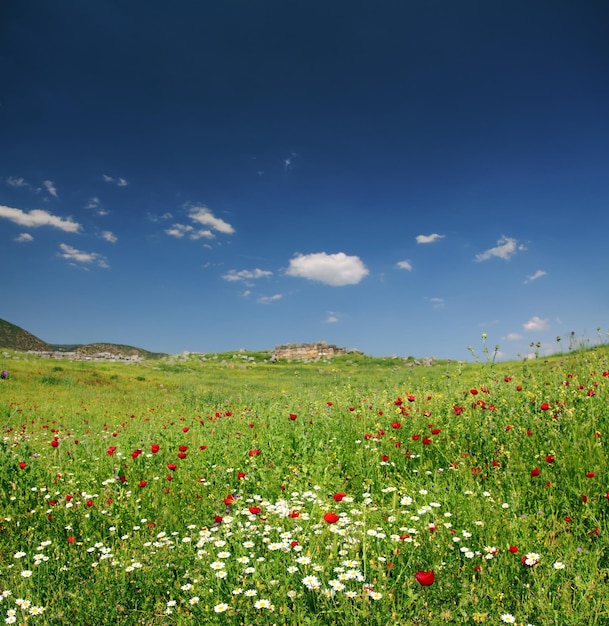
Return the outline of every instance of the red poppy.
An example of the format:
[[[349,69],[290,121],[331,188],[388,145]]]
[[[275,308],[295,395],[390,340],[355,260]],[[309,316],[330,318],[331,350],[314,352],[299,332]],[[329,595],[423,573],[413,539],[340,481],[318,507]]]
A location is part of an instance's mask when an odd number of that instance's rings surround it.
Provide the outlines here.
[[[257,507],[251,506],[250,508],[249,506],[249,511],[252,515],[256,515],[260,514],[261,510],[259,507]]]
[[[59,443],[57,439],[53,439],[50,443],[51,446],[55,448],[57,448],[59,445]]]
[[[289,517],[294,519],[299,517],[300,515],[299,511],[293,510],[288,514],[288,518]]]
[[[175,471],[177,469],[177,465],[174,463],[169,463],[168,465],[167,463],[167,468],[172,471]]]
[[[93,501],[92,499],[88,499],[85,504],[86,504],[87,507],[92,507],[93,505]]]
[[[337,502],[338,502],[342,501],[344,497],[346,497],[347,494],[343,492],[337,492],[333,495],[333,499]]]
[[[295,421],[297,418],[297,414],[291,413],[289,414],[289,418],[291,421]]]
[[[179,446],[179,452],[186,452],[188,449],[188,447],[184,445],[180,445],[182,446]]]
[[[74,543],[76,542],[76,538],[74,536],[70,536],[67,538],[67,542],[70,543]]]
[[[537,468],[535,468],[530,472],[530,476],[533,477],[539,476],[540,472],[541,471]]]
[[[429,571],[420,571],[416,572],[415,577],[418,582],[423,586],[429,586],[433,584],[435,580],[435,574],[433,570]]]
[[[474,388],[473,388],[469,390],[472,395],[476,395],[478,394],[478,390]]]
[[[183,452],[179,452],[177,455],[178,458],[181,459],[185,459],[187,455]]]
[[[151,451],[152,453],[156,453],[158,452],[160,448],[159,444],[155,444],[157,443],[151,445]]]
[[[238,472],[237,477],[240,480],[245,478],[246,474],[243,472]]]
[[[550,455],[547,455],[545,458],[546,462],[549,463],[553,463],[555,459],[554,456]]]
[[[397,421],[396,421],[391,424],[391,426],[392,428],[397,429],[401,428],[401,423]]]
[[[249,453],[248,453],[250,457],[259,455],[260,454],[260,450],[258,449],[254,449],[250,450]]]
[[[408,401],[410,402],[414,402],[415,400],[415,396],[413,395],[409,395],[407,398]]]
[[[550,407],[548,403],[543,403],[540,405],[540,409],[546,411],[547,409],[548,411]]]
[[[517,553],[519,550],[519,548],[513,545],[509,547],[509,552],[513,553]]]
[[[219,515],[215,515],[217,516],[214,516],[214,522],[220,524],[218,523],[222,523],[223,519],[223,517]]]
[[[28,465],[24,462],[20,462],[19,465],[20,469],[25,469],[27,466]]]
[[[189,427],[188,426],[184,426],[182,430],[183,430],[184,433],[187,433],[189,431]]]
[[[225,498],[224,497],[224,501],[225,505],[230,506],[232,503],[234,499],[234,496],[231,494]]]
[[[332,512],[327,512],[323,517],[324,521],[330,524],[335,523],[340,519],[338,515]]]
[[[384,462],[388,462],[389,460],[389,456],[387,455],[383,455],[382,457],[382,461]]]
[[[591,471],[589,472],[587,472],[586,477],[589,478],[593,478],[595,475],[595,473]]]
[[[142,488],[146,487],[147,483],[147,481],[143,480],[142,479],[139,483],[139,487]]]

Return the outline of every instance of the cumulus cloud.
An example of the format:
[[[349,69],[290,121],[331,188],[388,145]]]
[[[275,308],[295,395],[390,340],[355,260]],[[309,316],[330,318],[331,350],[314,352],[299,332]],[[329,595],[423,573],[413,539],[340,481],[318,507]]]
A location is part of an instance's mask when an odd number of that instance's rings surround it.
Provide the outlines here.
[[[61,252],[59,256],[75,264],[78,264],[82,266],[92,265],[96,265],[101,268],[105,269],[109,267],[108,263],[104,257],[98,253],[81,251],[69,245],[62,243],[60,246]]]
[[[117,241],[117,237],[110,231],[103,231],[101,235],[102,239],[110,243],[114,243]]]
[[[549,329],[550,327],[547,319],[542,319],[537,316],[534,316],[528,321],[523,324],[523,328],[528,331],[544,331]]]
[[[413,269],[411,262],[408,260],[402,260],[404,261],[399,261],[396,265],[397,268],[405,270],[410,271]]]
[[[81,229],[81,225],[69,219],[64,219],[51,214],[46,211],[37,209],[27,212],[18,209],[5,206],[0,206],[0,216],[22,226],[31,227],[50,226],[66,232],[77,232]]]
[[[276,301],[280,300],[283,296],[280,294],[274,294],[276,295],[269,296],[265,296],[258,298],[257,302],[261,304],[269,304]]]
[[[286,275],[306,278],[310,280],[318,281],[331,286],[340,286],[357,284],[370,272],[358,256],[349,256],[342,252],[334,254],[329,254],[322,252],[305,255],[298,255],[291,259]]]
[[[516,252],[526,250],[525,246],[518,243],[516,239],[502,235],[498,241],[496,246],[476,255],[475,260],[478,261],[484,261],[496,257],[501,258],[508,261]]]
[[[29,242],[33,241],[33,237],[28,233],[20,233],[14,240],[17,242]]]
[[[433,243],[446,236],[435,233],[429,235],[418,235],[416,238],[417,243],[422,244],[426,244]]]
[[[50,195],[55,198],[58,198],[58,195],[57,190],[53,182],[49,180],[46,180],[43,182],[44,186],[49,194]]]
[[[252,270],[231,270],[222,276],[223,279],[230,282],[241,281],[248,281],[270,276],[272,275],[272,271],[262,270],[258,268]]]
[[[542,270],[538,270],[532,275],[527,277],[525,281],[523,282],[526,284],[533,281],[538,279],[546,275],[546,272]]]

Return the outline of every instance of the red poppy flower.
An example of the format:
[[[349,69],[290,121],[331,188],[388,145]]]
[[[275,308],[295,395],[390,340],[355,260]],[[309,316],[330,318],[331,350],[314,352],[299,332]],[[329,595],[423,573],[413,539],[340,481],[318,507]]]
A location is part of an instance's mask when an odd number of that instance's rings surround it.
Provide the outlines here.
[[[57,439],[53,439],[50,443],[51,446],[55,448],[57,448],[59,445],[59,443]]]
[[[548,411],[550,407],[548,403],[543,403],[540,405],[540,409],[546,411],[547,409]]]
[[[188,426],[184,426],[182,430],[183,430],[184,433],[187,433],[189,431],[189,427]]]
[[[396,421],[391,424],[391,427],[395,429],[400,429],[401,427],[401,423],[397,421]]]
[[[142,488],[146,487],[147,483],[147,481],[143,480],[142,479],[139,483],[139,487]]]
[[[85,504],[86,504],[87,507],[92,507],[93,505],[93,501],[92,499],[88,499]]]
[[[156,453],[158,452],[160,448],[159,444],[155,444],[157,443],[151,445],[151,451],[152,453]]]
[[[474,388],[473,388],[469,390],[472,395],[476,395],[478,394],[478,390]]]
[[[289,414],[289,418],[291,421],[295,421],[297,418],[297,414],[291,413]]]
[[[414,402],[415,400],[415,396],[413,395],[409,395],[407,398],[408,401],[410,402]]]
[[[25,469],[27,466],[28,465],[24,462],[20,462],[19,465],[20,469]]]
[[[220,524],[218,523],[222,523],[223,519],[223,517],[219,515],[215,515],[217,516],[214,516],[214,522]]]
[[[237,477],[240,480],[245,478],[246,474],[243,472],[238,472]]]
[[[167,468],[172,471],[175,471],[177,469],[177,465],[174,463],[169,463],[168,465],[167,463]]]
[[[178,458],[183,460],[184,459],[185,459],[187,455],[183,452],[179,452],[177,455]]]
[[[595,473],[591,471],[589,472],[587,472],[586,477],[589,478],[593,478],[595,475]]]
[[[537,468],[535,468],[530,472],[530,476],[533,477],[539,476],[540,472],[541,471]]]
[[[261,511],[262,510],[258,507],[251,506],[250,508],[249,506],[249,512],[253,515],[258,515]]]
[[[340,519],[338,515],[332,512],[327,512],[323,517],[324,521],[330,524],[335,523]]]
[[[553,463],[555,460],[554,456],[550,455],[547,455],[545,458],[546,462],[549,463]]]
[[[415,577],[418,583],[424,586],[429,586],[433,584],[435,580],[435,574],[433,570],[429,571],[420,571],[416,572]]]
[[[519,548],[513,545],[509,547],[509,552],[513,553],[517,553],[519,550]]]
[[[250,450],[249,453],[248,453],[250,457],[259,455],[260,454],[260,450],[258,449],[254,449]]]
[[[74,543],[76,542],[76,538],[74,536],[70,536],[67,538],[67,542],[70,543]]]
[[[293,510],[288,514],[288,518],[289,517],[293,519],[298,518],[300,515],[299,511]]]
[[[182,446],[179,446],[179,452],[186,452],[188,449],[188,447],[184,445],[180,445]]]
[[[387,455],[383,455],[382,457],[382,461],[384,462],[388,462],[389,460],[389,456]]]
[[[234,496],[231,494],[225,498],[224,497],[224,501],[225,505],[230,506],[232,503],[234,499]]]
[[[346,497],[347,494],[343,492],[337,492],[333,495],[333,499],[337,502],[338,502],[342,501],[344,497]]]

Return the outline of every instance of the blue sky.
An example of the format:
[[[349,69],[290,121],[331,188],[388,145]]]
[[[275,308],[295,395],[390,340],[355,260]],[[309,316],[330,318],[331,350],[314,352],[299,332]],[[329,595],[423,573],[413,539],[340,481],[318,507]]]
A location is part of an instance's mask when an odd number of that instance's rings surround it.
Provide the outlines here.
[[[572,331],[581,340],[607,339],[609,304],[607,239],[609,231],[609,6],[598,1],[402,1],[230,0],[211,2],[35,0],[3,8],[0,20],[0,62],[3,86],[0,102],[0,316],[53,343],[112,341],[164,352],[270,349],[278,344],[323,340],[370,354],[469,359],[468,344],[480,350],[482,332],[505,359],[530,354],[530,342],[542,342],[541,353],[556,350],[559,335],[565,348]]]

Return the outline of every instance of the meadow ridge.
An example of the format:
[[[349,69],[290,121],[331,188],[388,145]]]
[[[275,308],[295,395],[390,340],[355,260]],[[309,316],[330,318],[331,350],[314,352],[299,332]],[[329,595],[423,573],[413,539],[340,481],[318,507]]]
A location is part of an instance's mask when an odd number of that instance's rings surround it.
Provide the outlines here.
[[[609,433],[609,346],[603,345],[544,358],[495,364],[484,346],[478,363],[437,361],[431,367],[407,367],[404,361],[349,355],[318,363],[266,363],[264,354],[198,356],[127,363],[57,361],[12,352],[0,361],[0,403],[3,437],[0,447],[0,614],[5,623],[41,625],[81,624],[168,625],[212,624],[343,625],[473,624],[572,625],[609,623],[608,466],[604,443]]]

